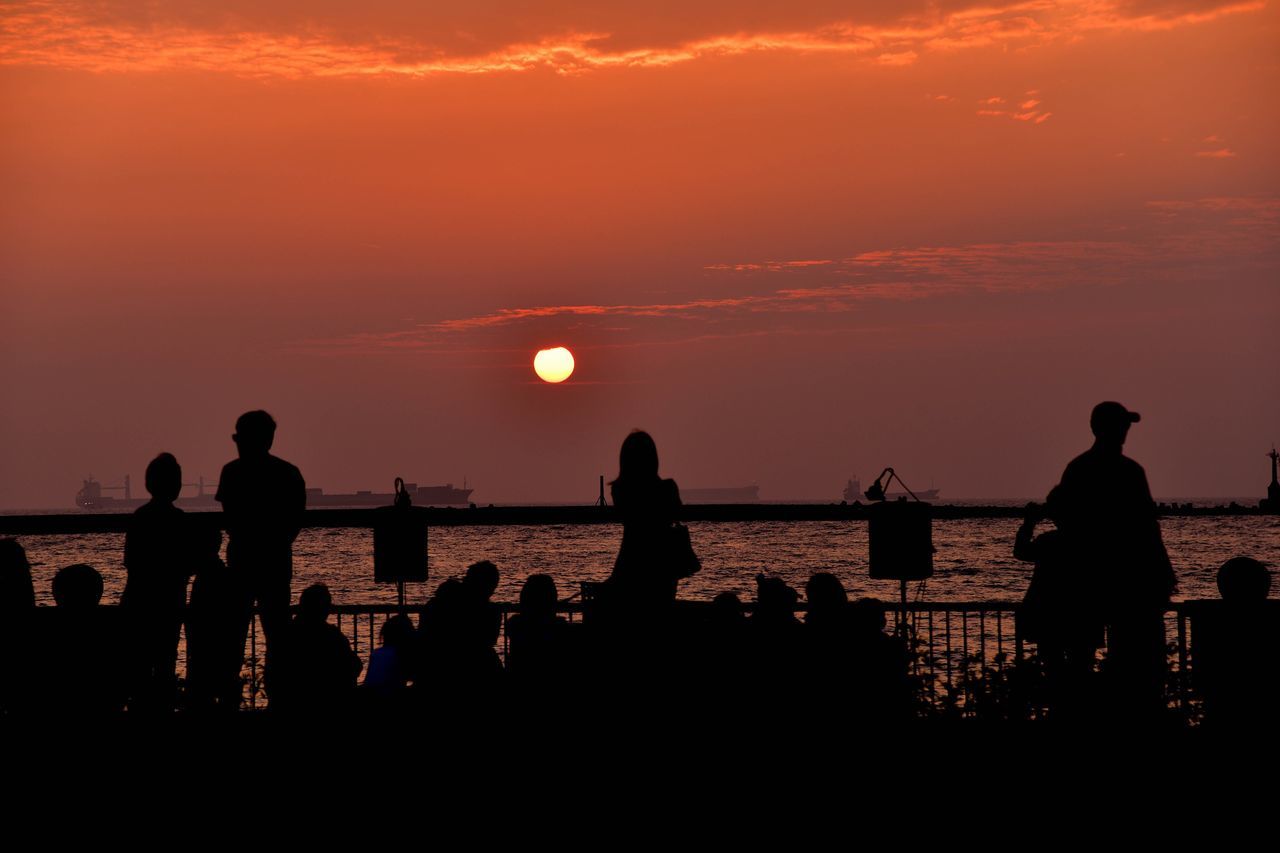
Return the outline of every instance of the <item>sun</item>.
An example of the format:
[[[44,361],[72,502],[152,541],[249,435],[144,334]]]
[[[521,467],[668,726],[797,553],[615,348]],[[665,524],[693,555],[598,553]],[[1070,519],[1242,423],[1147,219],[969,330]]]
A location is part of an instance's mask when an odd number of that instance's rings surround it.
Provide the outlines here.
[[[537,351],[533,362],[535,372],[540,378],[549,383],[560,383],[567,379],[574,372],[575,362],[572,354],[566,347],[556,347]]]

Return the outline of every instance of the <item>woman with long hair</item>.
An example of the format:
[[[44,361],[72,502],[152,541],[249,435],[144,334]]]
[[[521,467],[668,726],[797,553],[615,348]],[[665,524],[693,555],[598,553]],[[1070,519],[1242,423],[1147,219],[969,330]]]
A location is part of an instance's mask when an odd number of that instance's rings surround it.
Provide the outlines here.
[[[632,431],[623,442],[620,453],[618,475],[610,485],[614,505],[623,523],[623,536],[613,571],[606,585],[608,599],[613,607],[634,612],[645,612],[664,607],[675,600],[678,580],[689,572],[679,565],[680,557],[673,533],[681,502],[675,480],[660,478],[657,446],[649,434],[638,429]]]

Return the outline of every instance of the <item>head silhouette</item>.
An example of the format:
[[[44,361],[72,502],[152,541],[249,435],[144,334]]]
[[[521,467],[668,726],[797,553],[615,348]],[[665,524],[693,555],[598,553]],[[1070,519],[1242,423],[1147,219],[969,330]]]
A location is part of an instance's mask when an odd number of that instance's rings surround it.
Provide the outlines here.
[[[734,592],[723,592],[716,595],[712,600],[710,606],[710,617],[712,622],[718,625],[731,625],[740,623],[744,618],[743,608],[739,598]]]
[[[767,576],[759,573],[756,578],[757,584],[757,614],[779,618],[785,618],[793,615],[795,606],[798,601],[798,593],[781,578]]]
[[[540,573],[531,575],[527,578],[519,596],[520,609],[521,613],[540,616],[554,616],[556,606],[558,602],[558,591],[553,578],[547,574]]]
[[[169,453],[160,453],[148,465],[145,472],[145,485],[148,492],[158,501],[170,503],[176,500],[181,490],[182,482],[182,474],[181,469],[175,457]]]
[[[316,583],[306,588],[299,597],[299,618],[304,621],[312,623],[322,623],[327,621],[332,608],[332,598],[326,583]]]
[[[1246,557],[1238,557],[1227,560],[1219,569],[1217,575],[1217,584],[1221,597],[1225,601],[1239,603],[1263,601],[1268,597],[1271,583],[1271,575],[1265,565],[1254,559]]]
[[[499,572],[495,564],[487,560],[483,560],[469,566],[463,580],[463,584],[469,593],[486,600],[491,597],[497,587],[499,579]]]
[[[886,620],[883,602],[873,597],[863,597],[854,602],[850,610],[851,624],[859,634],[873,634],[881,632],[886,625]]]
[[[1118,449],[1124,445],[1130,426],[1140,420],[1140,414],[1128,411],[1120,402],[1105,401],[1096,405],[1091,413],[1090,426],[1098,444],[1104,447]]]
[[[73,564],[59,570],[52,581],[52,592],[57,606],[72,611],[91,610],[99,605],[104,589],[102,576],[91,566],[86,564]]]
[[[389,617],[384,623],[380,632],[381,641],[385,646],[396,647],[408,647],[414,638],[416,630],[411,619],[406,614],[396,614]]]
[[[826,572],[813,573],[806,584],[805,595],[810,612],[819,611],[830,611],[839,609],[848,603],[848,595],[841,582],[833,574]]]
[[[636,429],[627,436],[621,447],[619,459],[619,474],[615,481],[639,481],[657,479],[659,466],[658,454],[655,442],[647,432]]]
[[[277,424],[269,413],[260,409],[243,413],[236,421],[236,432],[232,437],[236,444],[241,458],[252,458],[265,456],[272,447]]]

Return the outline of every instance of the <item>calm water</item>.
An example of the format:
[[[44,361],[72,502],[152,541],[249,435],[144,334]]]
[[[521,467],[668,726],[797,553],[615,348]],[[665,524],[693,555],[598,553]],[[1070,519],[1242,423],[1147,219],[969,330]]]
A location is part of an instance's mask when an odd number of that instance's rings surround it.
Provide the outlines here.
[[[896,583],[867,578],[867,526],[861,522],[690,523],[691,538],[704,566],[701,573],[681,583],[681,598],[704,599],[722,591],[734,591],[745,600],[754,598],[754,575],[760,571],[777,574],[799,589],[810,573],[825,569],[839,576],[852,594],[896,598]],[[609,574],[622,531],[614,525],[552,525],[548,526],[441,527],[430,530],[430,583],[410,587],[410,601],[421,601],[429,588],[478,559],[493,559],[503,574],[496,599],[514,602],[525,576],[540,571],[553,575],[564,597],[577,591],[579,581],[603,580]],[[1030,579],[1031,567],[1011,558],[1017,519],[980,519],[934,522],[935,575],[919,592],[913,584],[912,595],[935,601],[1020,600]],[[1233,556],[1250,555],[1274,567],[1280,565],[1280,516],[1165,518],[1161,527],[1179,579],[1178,599],[1217,597],[1214,576],[1220,563]],[[314,581],[328,583],[338,603],[395,602],[395,588],[373,584],[371,532],[365,529],[304,529],[295,546],[295,593]],[[31,559],[39,600],[50,604],[50,582],[57,568],[78,561],[94,565],[106,578],[106,602],[116,602],[124,585],[123,534],[19,536]]]

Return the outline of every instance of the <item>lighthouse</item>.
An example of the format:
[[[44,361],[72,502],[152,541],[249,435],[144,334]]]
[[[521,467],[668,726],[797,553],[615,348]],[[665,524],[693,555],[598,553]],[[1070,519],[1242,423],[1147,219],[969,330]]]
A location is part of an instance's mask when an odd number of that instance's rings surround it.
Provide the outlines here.
[[[1280,457],[1274,446],[1272,450],[1267,456],[1271,459],[1271,481],[1267,489],[1267,498],[1260,502],[1260,509],[1265,512],[1280,513],[1280,482],[1277,478],[1277,463]]]

